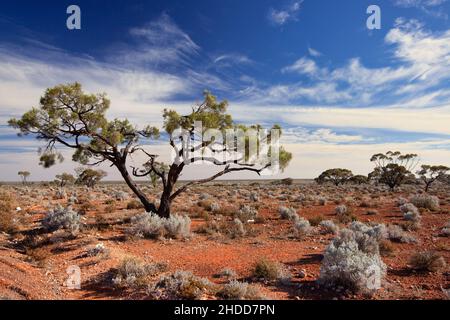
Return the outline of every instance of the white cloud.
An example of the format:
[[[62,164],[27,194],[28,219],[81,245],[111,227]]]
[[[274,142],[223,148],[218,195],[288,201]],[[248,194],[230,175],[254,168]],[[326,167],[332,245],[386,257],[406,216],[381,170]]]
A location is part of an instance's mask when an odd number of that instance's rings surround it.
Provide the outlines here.
[[[313,57],[318,57],[322,56],[322,53],[310,47],[308,47],[308,53]]]
[[[448,1],[446,0],[393,0],[394,5],[404,8],[416,8],[422,11],[427,14],[435,17],[447,19],[448,17],[448,13],[441,6]]]
[[[179,28],[171,18],[166,14],[162,14],[160,18],[151,22],[144,26],[131,29],[130,33],[135,40],[135,45],[131,48],[127,46],[119,51],[119,56],[114,58],[122,63],[145,64],[149,64],[153,66],[160,66],[161,64],[182,63],[188,64],[191,57],[197,55],[201,48],[193,41],[189,35]]]
[[[297,15],[300,10],[303,0],[299,1],[296,1],[291,4],[283,9],[282,10],[270,9],[268,19],[273,23],[277,25],[283,25],[290,21],[295,20],[297,19]]]

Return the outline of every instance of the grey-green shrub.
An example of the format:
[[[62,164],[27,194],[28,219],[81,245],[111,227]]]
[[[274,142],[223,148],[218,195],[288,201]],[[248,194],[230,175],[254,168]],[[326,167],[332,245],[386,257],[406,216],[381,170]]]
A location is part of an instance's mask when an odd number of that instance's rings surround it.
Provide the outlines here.
[[[337,237],[333,239],[326,249],[323,258],[318,281],[320,285],[329,286],[343,286],[348,289],[358,292],[369,294],[373,293],[377,288],[370,285],[373,280],[370,272],[376,268],[379,278],[380,283],[386,272],[386,267],[380,256],[377,237],[378,231],[373,231],[370,227],[364,228],[360,225],[354,225],[353,229],[344,229],[340,231]]]
[[[58,204],[55,208],[51,209],[46,215],[41,224],[49,231],[54,231],[60,229],[64,229],[68,231],[74,235],[78,233],[80,229],[81,225],[81,216],[75,211],[70,207],[64,207]]]
[[[421,208],[429,209],[431,211],[438,211],[440,210],[440,206],[439,199],[438,197],[424,194],[425,195],[417,195],[411,198],[411,201],[416,207]]]

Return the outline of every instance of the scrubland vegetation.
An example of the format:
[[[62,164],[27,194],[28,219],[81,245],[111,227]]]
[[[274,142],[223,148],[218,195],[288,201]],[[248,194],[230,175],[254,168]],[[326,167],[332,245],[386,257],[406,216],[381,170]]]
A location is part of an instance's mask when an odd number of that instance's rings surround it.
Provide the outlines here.
[[[2,258],[9,257],[8,265],[1,261],[0,270],[25,268],[30,284],[26,296],[0,284],[1,296],[6,297],[38,298],[173,299],[422,299],[444,299],[449,286],[448,259],[450,255],[449,241],[450,186],[438,180],[426,193],[421,181],[401,185],[394,192],[382,184],[346,182],[342,184],[295,181],[289,184],[268,182],[218,182],[195,187],[181,199],[174,202],[172,216],[165,218],[146,212],[125,184],[97,184],[86,192],[86,186],[76,184],[72,179],[61,187],[60,181],[49,184],[3,185],[0,192]],[[83,274],[81,290],[69,290],[64,285],[68,265],[79,265]],[[151,197],[157,199],[162,189],[145,184],[140,187]],[[374,266],[379,273],[380,287],[368,286]],[[49,281],[52,289],[40,292],[40,283]],[[13,259],[13,252],[20,255]]]

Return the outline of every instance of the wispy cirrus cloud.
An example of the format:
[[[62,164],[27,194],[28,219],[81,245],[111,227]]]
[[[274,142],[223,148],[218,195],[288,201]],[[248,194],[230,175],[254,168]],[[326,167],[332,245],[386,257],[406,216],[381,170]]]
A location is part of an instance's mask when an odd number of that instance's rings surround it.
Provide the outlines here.
[[[301,4],[303,3],[303,0],[299,0],[291,3],[283,8],[284,9],[275,9],[271,8],[269,11],[268,17],[269,21],[275,25],[279,25],[280,26],[285,24],[290,21],[295,21],[299,12],[301,8]]]
[[[448,14],[441,6],[449,0],[393,0],[394,5],[404,8],[415,8],[419,9],[429,15],[437,17],[446,19],[448,18]]]

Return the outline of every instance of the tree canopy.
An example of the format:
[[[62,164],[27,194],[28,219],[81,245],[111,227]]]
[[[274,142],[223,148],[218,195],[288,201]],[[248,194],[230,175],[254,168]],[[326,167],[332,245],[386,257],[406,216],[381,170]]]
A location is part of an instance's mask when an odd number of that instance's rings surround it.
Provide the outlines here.
[[[339,168],[335,168],[333,169],[329,169],[321,173],[315,180],[318,184],[330,182],[336,185],[337,186],[344,183],[348,181],[353,177],[353,173],[350,170],[346,169]]]

